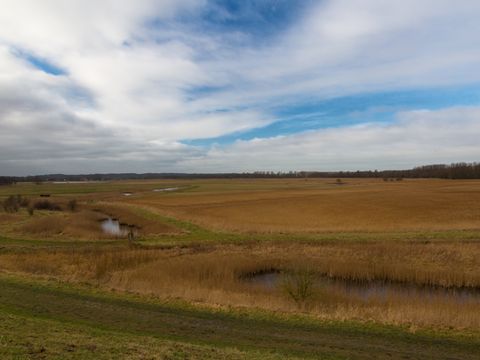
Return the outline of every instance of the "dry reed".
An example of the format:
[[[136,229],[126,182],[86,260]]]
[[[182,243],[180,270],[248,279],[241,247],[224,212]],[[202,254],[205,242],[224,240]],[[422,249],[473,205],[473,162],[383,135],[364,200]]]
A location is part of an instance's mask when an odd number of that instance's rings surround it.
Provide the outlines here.
[[[278,311],[298,311],[298,305],[281,289],[271,290],[251,284],[243,279],[252,274],[281,269],[299,269],[307,267],[318,273],[325,273],[335,277],[349,279],[383,279],[397,281],[455,286],[480,286],[478,272],[480,245],[447,243],[423,244],[397,243],[346,244],[338,243],[319,246],[295,244],[246,246],[220,246],[200,251],[194,248],[154,249],[95,249],[60,251],[46,251],[0,255],[0,269],[53,276],[73,281],[89,281],[107,287],[147,294],[151,294],[164,298],[176,298],[218,306],[258,307]],[[450,327],[480,329],[480,301],[455,302],[450,297],[434,296],[427,298],[394,293],[388,296],[363,298],[337,290],[324,291],[316,289],[304,310],[318,317],[332,319],[357,319],[418,326]]]
[[[231,184],[231,189],[205,187],[205,190],[192,193],[173,193],[168,196],[140,196],[129,201],[154,207],[167,215],[194,222],[200,225],[218,230],[253,232],[304,232],[339,231],[346,232],[369,231],[415,231],[479,229],[480,207],[480,181],[412,180],[391,183],[373,179],[352,179],[342,186],[337,186],[327,179],[305,181],[291,180],[287,187],[282,180],[269,182],[270,188],[261,190],[257,188],[241,190]]]

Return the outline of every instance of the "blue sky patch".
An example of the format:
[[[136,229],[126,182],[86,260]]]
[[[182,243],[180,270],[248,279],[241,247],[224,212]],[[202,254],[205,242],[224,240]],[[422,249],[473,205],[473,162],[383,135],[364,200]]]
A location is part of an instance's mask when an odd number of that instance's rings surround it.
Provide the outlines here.
[[[269,36],[286,29],[305,9],[307,5],[313,2],[310,0],[300,0],[296,1],[286,0],[211,0],[203,16],[204,25],[208,26],[215,30],[232,31],[238,31],[258,36]]]
[[[15,49],[13,52],[16,56],[21,58],[28,62],[29,64],[42,71],[48,74],[57,76],[66,74],[66,71],[60,67],[56,65],[44,58],[38,57],[30,53],[21,50]]]
[[[435,110],[456,106],[480,105],[480,85],[456,87],[386,92],[365,94],[342,97],[321,101],[315,101],[300,103],[296,105],[285,107],[278,107],[270,110],[276,121],[267,126],[246,131],[233,133],[218,137],[206,139],[183,140],[185,144],[197,146],[209,146],[213,144],[228,144],[238,140],[250,140],[254,138],[266,138],[281,135],[288,135],[305,131],[326,128],[331,128],[359,124],[367,122],[386,123],[394,121],[397,113],[403,111],[426,109]]]

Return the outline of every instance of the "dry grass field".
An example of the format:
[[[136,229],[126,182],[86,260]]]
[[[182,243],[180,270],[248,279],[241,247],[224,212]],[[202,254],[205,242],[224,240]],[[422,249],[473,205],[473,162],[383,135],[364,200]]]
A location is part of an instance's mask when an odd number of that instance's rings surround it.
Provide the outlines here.
[[[343,179],[340,186],[335,179],[150,181],[73,184],[22,184],[0,188],[0,200],[19,193],[30,205],[41,200],[40,194],[49,193],[48,199],[62,210],[36,210],[31,214],[25,206],[14,212],[0,211],[0,278],[6,274],[36,281],[54,280],[74,286],[85,285],[122,294],[134,294],[164,302],[178,301],[211,309],[241,309],[254,317],[259,310],[286,316],[306,316],[316,321],[338,324],[352,321],[364,325],[398,326],[411,332],[422,331],[453,332],[478,339],[480,329],[480,181],[408,180],[390,182],[374,179]],[[104,233],[100,225],[107,216],[140,229],[133,242],[121,236]],[[278,276],[278,282],[272,285],[252,282],[256,275]],[[363,288],[379,285],[379,291],[352,292],[350,287]],[[68,209],[68,202],[75,199],[78,205],[73,211]],[[351,286],[328,286],[317,279]],[[415,289],[410,294],[402,289]],[[0,294],[0,302],[8,300]]]
[[[217,188],[214,180],[193,192],[141,196],[130,199],[133,203],[153,206],[165,214],[187,220],[212,229],[221,230],[249,232],[350,232],[430,230],[480,229],[480,181],[416,180],[406,180],[395,182],[385,182],[380,179],[343,179],[343,185],[337,185],[334,179],[310,179],[306,180],[236,180],[226,181]]]
[[[27,210],[21,208],[18,213],[0,213],[0,231],[5,235],[16,238],[72,240],[107,240],[113,237],[103,232],[100,225],[101,221],[107,218],[121,219],[122,223],[135,225],[144,236],[163,235],[168,234],[172,235],[182,232],[171,225],[160,222],[152,221],[138,214],[132,209],[123,205],[110,202],[92,202],[88,201],[81,204],[76,211],[60,211],[38,210],[32,215],[27,214]],[[65,207],[65,199],[55,199],[55,203]]]

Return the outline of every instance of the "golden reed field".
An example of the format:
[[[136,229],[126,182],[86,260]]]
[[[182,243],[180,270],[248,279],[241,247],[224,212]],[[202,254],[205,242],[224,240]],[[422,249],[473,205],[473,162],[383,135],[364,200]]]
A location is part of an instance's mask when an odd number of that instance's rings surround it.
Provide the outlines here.
[[[79,250],[43,250],[34,252],[9,253],[0,255],[0,263],[3,270],[60,279],[71,282],[89,283],[106,288],[154,296],[165,300],[180,299],[195,303],[217,307],[258,308],[290,313],[300,311],[322,319],[376,321],[381,323],[409,325],[413,327],[427,327],[465,329],[476,331],[480,329],[480,297],[460,299],[433,293],[423,297],[422,293],[391,290],[386,292],[373,293],[366,297],[337,288],[312,287],[310,295],[301,303],[297,303],[283,290],[281,282],[277,287],[267,288],[247,282],[244,277],[273,270],[296,271],[301,275],[309,271],[347,280],[365,282],[379,280],[411,286],[427,285],[447,288],[454,294],[457,288],[479,288],[480,245],[468,244],[463,247],[450,244],[403,244],[371,243],[366,246],[358,243],[313,245],[309,244],[284,244],[229,245],[198,247],[178,247],[166,249],[106,249],[90,248]]]
[[[371,321],[382,323],[407,325],[411,327],[480,331],[480,180],[419,180],[385,181],[377,179],[296,179],[260,180],[130,181],[89,184],[21,184],[0,189],[0,197],[20,193],[32,203],[39,200],[39,192],[49,192],[48,201],[60,205],[61,211],[37,210],[30,215],[24,207],[14,213],[0,212],[0,234],[5,238],[0,257],[0,269],[5,272],[78,283],[87,283],[104,288],[149,295],[167,300],[175,299],[213,307],[256,308],[285,313],[303,313],[320,319]],[[123,236],[104,233],[99,224],[108,216],[140,229],[134,240],[129,241]],[[66,207],[73,198],[78,202],[77,208],[70,212]]]
[[[187,220],[217,230],[252,232],[324,232],[387,231],[475,229],[480,228],[480,181],[476,180],[409,180],[386,182],[381,179],[343,179],[341,185],[337,184],[335,179],[303,180],[240,180],[204,182],[197,191],[174,193],[164,196],[139,195],[128,200],[133,203],[152,206],[165,214]]]

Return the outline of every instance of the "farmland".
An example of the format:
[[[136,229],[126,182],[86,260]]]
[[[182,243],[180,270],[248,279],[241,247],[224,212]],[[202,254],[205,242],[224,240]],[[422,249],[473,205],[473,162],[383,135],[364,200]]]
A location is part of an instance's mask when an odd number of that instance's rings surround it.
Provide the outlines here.
[[[380,179],[214,179],[210,180],[164,180],[69,183],[22,183],[0,187],[0,201],[19,194],[23,204],[14,211],[0,210],[0,308],[1,324],[0,353],[10,357],[77,358],[116,358],[122,354],[129,358],[340,358],[479,358],[480,342],[480,180],[420,180],[384,181]],[[134,238],[107,233],[100,226],[105,219],[113,219],[135,230]]]

